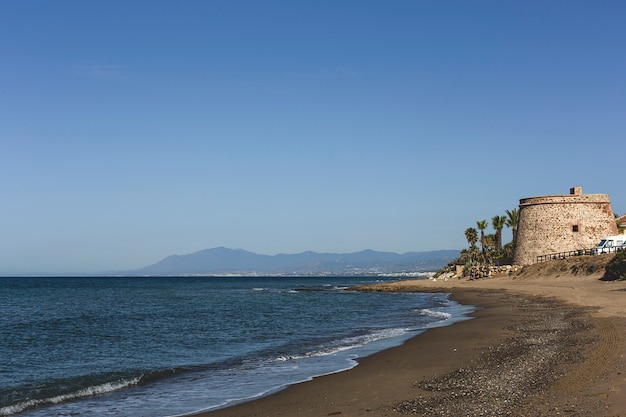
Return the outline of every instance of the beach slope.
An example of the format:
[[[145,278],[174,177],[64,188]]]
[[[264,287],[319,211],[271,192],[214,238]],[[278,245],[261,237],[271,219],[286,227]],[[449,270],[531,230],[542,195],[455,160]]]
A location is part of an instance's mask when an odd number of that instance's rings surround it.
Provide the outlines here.
[[[427,331],[402,345],[362,359],[358,366],[348,371],[316,378],[311,381],[294,385],[272,395],[242,404],[201,414],[208,417],[253,416],[397,416],[401,415],[528,416],[626,416],[626,402],[623,394],[626,389],[625,352],[626,282],[605,282],[600,280],[607,257],[582,257],[567,261],[554,261],[526,268],[520,275],[494,277],[477,281],[454,279],[443,281],[421,280],[387,283],[360,289],[372,291],[426,291],[447,292],[460,303],[478,306],[474,319]]]

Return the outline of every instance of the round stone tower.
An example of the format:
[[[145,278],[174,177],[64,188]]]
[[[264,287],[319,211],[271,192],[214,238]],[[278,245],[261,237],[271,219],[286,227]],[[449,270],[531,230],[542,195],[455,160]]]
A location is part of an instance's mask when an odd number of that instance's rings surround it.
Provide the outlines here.
[[[537,262],[537,256],[592,248],[605,236],[614,235],[618,233],[614,215],[610,203],[610,197],[606,194],[582,194],[582,187],[575,187],[570,190],[570,194],[533,197],[520,199],[519,216],[514,255],[514,265],[528,265]]]

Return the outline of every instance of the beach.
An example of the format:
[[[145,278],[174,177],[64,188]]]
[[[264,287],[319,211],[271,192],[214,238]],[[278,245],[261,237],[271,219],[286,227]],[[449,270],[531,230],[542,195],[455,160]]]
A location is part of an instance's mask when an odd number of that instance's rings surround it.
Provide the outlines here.
[[[480,307],[472,315],[474,319],[426,331],[403,344],[363,359],[351,370],[315,378],[253,401],[200,414],[205,417],[254,416],[395,416],[400,415],[449,416],[555,416],[626,416],[626,402],[623,393],[626,388],[625,346],[626,282],[605,282],[600,280],[603,270],[593,265],[600,257],[590,261],[582,257],[568,261],[554,261],[527,268],[519,275],[504,275],[473,281],[462,279],[401,281],[360,288],[371,291],[429,291],[450,293],[453,300]]]

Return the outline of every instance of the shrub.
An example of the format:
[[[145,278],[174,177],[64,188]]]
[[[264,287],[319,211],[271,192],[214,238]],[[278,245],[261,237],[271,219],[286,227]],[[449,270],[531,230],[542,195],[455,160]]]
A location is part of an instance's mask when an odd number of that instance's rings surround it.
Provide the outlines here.
[[[620,280],[626,280],[626,250],[623,250],[615,255],[613,259],[607,264],[605,269],[605,273],[602,279],[607,281]]]

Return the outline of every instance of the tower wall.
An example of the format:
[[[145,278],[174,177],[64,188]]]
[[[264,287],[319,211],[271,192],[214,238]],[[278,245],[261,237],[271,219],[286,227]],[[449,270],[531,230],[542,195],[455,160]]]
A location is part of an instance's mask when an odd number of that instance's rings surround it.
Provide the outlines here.
[[[582,187],[571,188],[570,194],[534,197],[520,199],[519,216],[515,249],[514,254],[514,264],[521,265],[528,265],[536,262],[538,256],[552,253],[565,252],[591,248],[597,244],[602,237],[617,234],[617,228],[610,202],[610,197],[606,194],[582,194]]]

